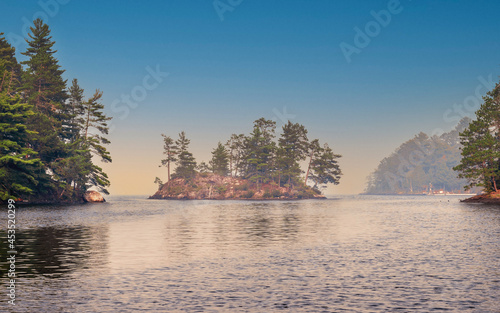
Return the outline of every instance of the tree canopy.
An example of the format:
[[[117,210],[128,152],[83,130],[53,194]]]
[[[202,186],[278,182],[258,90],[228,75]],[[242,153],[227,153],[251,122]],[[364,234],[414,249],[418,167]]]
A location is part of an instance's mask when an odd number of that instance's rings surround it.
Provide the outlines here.
[[[272,184],[276,186],[292,188],[304,186],[307,180],[301,175],[305,172],[302,168],[308,156],[309,158],[307,175],[315,185],[338,184],[342,174],[337,160],[342,156],[337,154],[326,144],[319,146],[319,140],[309,141],[307,135],[307,129],[301,124],[289,122],[282,127],[280,135],[276,140],[276,122],[263,118],[254,121],[251,134],[232,134],[225,145],[219,142],[212,152],[212,157],[208,164],[201,162],[197,167],[192,153],[187,150],[190,142],[185,133],[181,132],[178,140],[174,142],[170,137],[164,135],[164,153],[173,157],[162,160],[162,165],[167,165],[169,161],[177,164],[174,176],[187,179],[191,178],[198,173],[204,173],[211,172],[218,175],[244,178],[257,186],[265,184]]]
[[[466,182],[458,177],[453,169],[460,161],[460,145],[459,133],[466,128],[470,121],[469,117],[464,119],[451,131],[438,136],[430,137],[422,132],[398,147],[395,152],[382,160],[376,169],[368,178],[368,183],[365,192],[371,194],[403,194],[426,193],[433,190],[442,189],[449,192],[462,192]]]
[[[488,92],[483,98],[484,102],[476,112],[476,119],[469,124],[467,128],[460,133],[461,151],[462,158],[460,162],[454,169],[459,172],[459,177],[467,180],[469,189],[475,186],[483,187],[485,191],[489,192],[498,190],[500,179],[500,84],[497,83],[494,89]]]
[[[28,47],[22,54],[28,58],[19,64],[15,57],[15,52],[0,32],[0,200],[4,201],[10,198],[19,198],[34,202],[71,202],[80,201],[83,193],[92,187],[107,193],[106,188],[110,183],[105,172],[93,162],[93,156],[100,158],[104,162],[111,162],[111,157],[105,145],[109,144],[107,123],[111,118],[103,114],[104,106],[100,101],[103,92],[97,91],[88,99],[84,100],[84,90],[80,88],[76,79],[72,80],[72,85],[68,88],[63,77],[64,71],[56,58],[55,42],[52,38],[49,26],[40,19],[36,19],[31,27],[27,40]]]

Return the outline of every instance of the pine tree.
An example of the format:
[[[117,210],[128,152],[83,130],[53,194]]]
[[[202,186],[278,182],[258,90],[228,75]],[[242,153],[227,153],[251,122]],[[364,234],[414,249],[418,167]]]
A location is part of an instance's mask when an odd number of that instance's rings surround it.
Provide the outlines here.
[[[69,98],[67,102],[63,108],[63,113],[68,122],[67,125],[64,125],[64,137],[68,139],[70,143],[74,143],[80,136],[82,128],[84,124],[83,118],[85,111],[83,98],[84,96],[84,90],[79,86],[77,78],[72,80],[72,85],[69,89]]]
[[[0,94],[0,200],[4,201],[11,198],[25,197],[33,193],[38,183],[37,178],[38,174],[42,171],[42,164],[35,151],[29,148],[28,139],[28,135],[32,132],[27,129],[26,122],[28,118],[33,112],[30,106],[22,102],[19,96],[11,97],[5,91]]]
[[[58,198],[68,186],[64,181],[59,181],[58,171],[61,172],[61,167],[70,152],[63,139],[63,126],[64,116],[62,112],[63,104],[67,97],[65,89],[67,84],[62,78],[63,71],[54,56],[55,51],[52,49],[55,43],[51,39],[49,27],[38,18],[30,29],[27,52],[21,53],[29,58],[22,63],[25,67],[22,77],[22,84],[21,88],[24,100],[34,108],[35,114],[31,115],[27,122],[28,128],[34,132],[30,134],[29,142],[32,149],[37,152],[46,169],[37,180],[45,182],[38,187],[36,194],[46,198]]]
[[[282,174],[282,179],[291,187],[294,181],[297,181],[302,171],[299,162],[305,160],[309,149],[309,145],[307,135],[307,131],[304,126],[297,123],[291,123],[289,120],[288,123],[282,127],[282,134],[278,141],[280,149],[282,149],[281,158],[279,162],[281,166],[280,170]]]
[[[500,84],[497,84],[495,88],[491,91],[483,98],[484,102],[476,113],[476,120],[472,121],[469,125],[460,135],[462,160],[454,169],[459,172],[459,177],[467,179],[469,183],[469,187],[479,186],[484,187],[486,191],[498,191],[497,183],[500,179],[499,163],[500,157]]]
[[[10,45],[6,40],[4,36],[3,37],[4,33],[0,33],[0,92],[5,92],[9,95],[12,95],[16,91],[20,84],[21,67],[16,58],[15,57],[15,48]]]
[[[229,167],[228,169],[229,162],[229,158],[228,153],[226,149],[223,144],[219,142],[217,146],[212,152],[212,158],[210,162],[209,163],[213,173],[220,175],[225,176],[229,173]]]
[[[31,40],[27,39],[28,47],[27,51],[22,53],[30,59],[20,63],[26,66],[26,70],[23,75],[23,90],[26,95],[28,103],[34,105],[37,110],[48,115],[52,115],[57,112],[67,98],[66,89],[66,81],[61,77],[65,70],[61,70],[57,59],[53,56],[57,51],[52,49],[55,43],[50,35],[50,28],[40,19],[34,20],[34,26],[30,27],[31,33],[28,34]]]
[[[93,96],[90,98],[83,104],[82,147],[93,155],[100,157],[101,161],[107,163],[112,161],[109,151],[108,152],[105,146],[111,142],[103,135],[108,135],[109,129],[107,122],[113,118],[107,117],[103,111],[105,106],[99,102],[102,96],[102,92],[97,89]],[[89,174],[89,181],[88,185],[97,187],[98,189],[107,194],[108,192],[105,187],[109,186],[110,184],[107,174],[103,172],[102,168],[92,163],[92,167]]]
[[[196,166],[196,170],[200,173],[207,173],[211,172],[211,168],[206,162],[202,161]]]
[[[276,122],[262,118],[260,118],[254,122],[253,132],[247,137],[245,139],[244,150],[244,177],[258,185],[266,182],[272,179],[271,170],[270,166],[276,149],[276,145],[274,141]]]
[[[158,184],[158,190],[160,190],[163,186],[164,185],[162,181],[159,177],[156,177],[154,181],[155,184]]]
[[[305,184],[307,185],[307,181],[309,176],[310,171],[313,158],[317,152],[321,150],[321,147],[318,139],[314,139],[309,145],[310,155],[310,157],[306,173],[306,175],[304,183]]]
[[[166,166],[167,168],[168,179],[167,182],[169,182],[171,178],[171,171],[170,169],[171,163],[176,162],[177,160],[176,156],[177,152],[177,147],[175,144],[174,140],[170,137],[163,134],[161,134],[164,140],[164,152],[162,152],[166,155],[166,159],[161,160],[161,166]]]
[[[196,167],[196,163],[195,159],[192,154],[188,151],[189,143],[190,145],[190,140],[186,138],[185,132],[183,130],[179,135],[179,139],[175,143],[177,147],[178,151],[177,158],[177,166],[175,170],[175,177],[178,177],[188,179],[194,177],[196,173],[195,169]]]
[[[237,135],[233,133],[230,138],[226,143],[226,147],[228,152],[229,158],[229,171],[231,176],[238,176],[243,170],[243,161],[245,142],[245,136],[242,134]]]
[[[341,155],[334,154],[332,150],[328,145],[329,144],[324,144],[323,148],[315,149],[311,163],[310,173],[309,176],[314,183],[316,187],[320,184],[325,184],[332,183],[336,185],[339,184],[339,181],[342,174],[337,159],[341,157]]]

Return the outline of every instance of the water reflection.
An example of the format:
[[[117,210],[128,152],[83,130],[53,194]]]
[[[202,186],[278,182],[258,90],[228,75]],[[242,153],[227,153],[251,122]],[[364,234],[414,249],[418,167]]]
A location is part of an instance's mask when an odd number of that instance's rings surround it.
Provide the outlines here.
[[[93,227],[80,227],[45,227],[27,230],[17,230],[16,235],[16,249],[18,253],[16,259],[16,274],[22,277],[36,277],[40,275],[46,277],[59,278],[66,274],[76,271],[90,268],[94,269],[102,267],[105,263],[104,258],[108,251],[107,242],[107,226]],[[1,277],[7,277],[8,264],[5,262],[7,253],[7,246],[2,246]],[[7,233],[1,232],[1,236],[5,238]]]

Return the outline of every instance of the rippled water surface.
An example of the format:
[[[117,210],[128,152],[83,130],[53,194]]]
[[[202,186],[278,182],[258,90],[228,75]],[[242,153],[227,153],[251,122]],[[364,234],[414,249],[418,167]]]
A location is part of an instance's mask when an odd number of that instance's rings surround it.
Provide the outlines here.
[[[379,197],[357,196],[321,201],[270,202],[230,201],[181,201],[147,200],[142,197],[111,197],[107,203],[65,207],[25,207],[17,209],[17,297],[15,309],[7,305],[6,218],[5,210],[0,218],[2,242],[0,310],[16,312],[141,312],[332,312],[443,311],[500,312],[500,206],[460,204],[457,197]]]

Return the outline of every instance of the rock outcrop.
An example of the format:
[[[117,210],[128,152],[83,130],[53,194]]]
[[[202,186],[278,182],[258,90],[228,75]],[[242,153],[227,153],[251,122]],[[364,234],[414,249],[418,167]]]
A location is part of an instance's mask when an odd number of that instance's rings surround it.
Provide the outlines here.
[[[197,174],[197,176],[188,180],[181,178],[175,178],[163,185],[150,199],[198,200],[209,199],[217,200],[236,199],[269,200],[274,199],[278,200],[295,199],[324,199],[325,197],[318,192],[307,186],[302,186],[290,190],[285,187],[279,187],[275,184],[262,184],[258,186],[244,179],[213,174]]]
[[[105,200],[101,194],[99,192],[95,191],[87,191],[83,196],[83,200],[86,202],[94,203],[95,202],[105,202]]]
[[[467,199],[461,200],[461,202],[468,203],[475,203],[496,204],[500,204],[500,191],[496,191],[498,192],[493,192],[485,194],[477,195]]]

